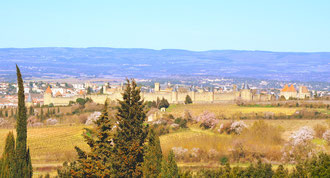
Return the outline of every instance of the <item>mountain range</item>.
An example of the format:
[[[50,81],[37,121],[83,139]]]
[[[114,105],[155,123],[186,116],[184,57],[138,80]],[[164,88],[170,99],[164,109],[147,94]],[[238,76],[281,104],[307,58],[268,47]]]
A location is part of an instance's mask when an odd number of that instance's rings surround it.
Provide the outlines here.
[[[296,80],[301,81],[315,81],[330,82],[330,52],[281,52],[259,51],[223,50],[199,51],[193,51],[173,49],[155,50],[151,49],[127,48],[107,48],[101,47],[79,48],[51,47],[43,48],[0,48],[0,77],[4,80],[15,77],[15,63],[19,65],[26,78],[40,77],[57,78],[82,77],[91,78],[131,77],[140,78],[166,77],[177,76],[210,76],[233,77],[242,77],[277,80],[288,81]]]

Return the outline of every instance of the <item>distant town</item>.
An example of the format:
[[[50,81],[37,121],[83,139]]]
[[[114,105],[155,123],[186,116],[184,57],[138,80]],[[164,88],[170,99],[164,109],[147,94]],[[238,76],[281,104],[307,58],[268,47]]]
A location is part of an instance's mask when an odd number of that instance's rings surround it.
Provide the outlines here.
[[[252,101],[261,101],[305,99],[313,100],[320,99],[329,99],[330,95],[329,88],[325,88],[322,90],[316,90],[314,85],[304,85],[300,83],[281,82],[257,81],[251,80],[247,81],[224,78],[207,78],[198,80],[183,80],[179,81],[173,80],[164,80],[157,81],[154,79],[136,79],[141,89],[143,99],[152,101],[158,98],[164,98],[168,100],[172,103],[183,103],[185,95],[190,95],[196,103],[210,102],[235,101],[239,100]],[[108,98],[115,100],[121,97],[120,93],[123,89],[125,80],[97,81],[67,82],[55,82],[33,81],[24,83],[24,90],[27,103],[35,106],[50,105],[66,105],[72,101],[74,102],[77,98],[83,98],[87,97],[94,98],[93,102],[102,103]],[[10,106],[17,107],[17,83],[3,82],[0,85],[0,107]]]

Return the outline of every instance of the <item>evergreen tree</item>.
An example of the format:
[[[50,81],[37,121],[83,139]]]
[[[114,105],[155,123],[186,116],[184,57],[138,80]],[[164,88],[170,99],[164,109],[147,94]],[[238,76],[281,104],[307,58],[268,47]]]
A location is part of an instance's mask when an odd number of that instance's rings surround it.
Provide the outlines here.
[[[14,115],[14,111],[12,107],[11,109],[11,117],[15,118]]]
[[[5,117],[8,117],[8,110],[5,110]]]
[[[3,112],[1,108],[0,111],[0,117],[3,117]]]
[[[92,150],[88,153],[84,152],[80,148],[76,147],[75,148],[78,154],[78,160],[74,163],[70,165],[76,165],[71,167],[71,176],[76,177],[110,177],[112,172],[111,171],[111,166],[112,168],[110,157],[111,159],[112,147],[112,138],[113,138],[111,121],[108,114],[107,107],[106,103],[101,116],[99,118],[95,123],[96,125],[96,131],[88,129],[84,129],[89,133],[84,135],[85,140]]]
[[[173,151],[171,150],[168,156],[168,157],[167,161],[163,160],[162,166],[161,175],[160,177],[165,178],[177,178],[179,177],[179,173],[176,161],[175,160],[175,156]]]
[[[9,132],[7,136],[6,141],[5,148],[1,159],[0,174],[0,178],[14,177],[15,173],[15,141],[14,136],[12,132]]]
[[[168,108],[170,105],[168,101],[164,98],[161,99],[163,100],[161,100],[159,105],[159,109],[165,107],[163,108]]]
[[[27,161],[30,161],[28,157],[30,157],[29,152],[27,152],[27,110],[25,104],[24,88],[23,83],[22,77],[19,69],[17,65],[16,64],[17,73],[18,91],[18,113],[16,130],[17,134],[16,143],[16,164],[15,168],[16,168],[15,172],[18,177],[31,177],[32,175],[32,167],[29,167],[29,162]]]
[[[188,95],[186,95],[185,102],[185,104],[191,104],[192,102],[192,100],[190,96]]]
[[[43,120],[44,120],[44,117],[43,108],[40,108],[40,119]]]
[[[32,106],[30,106],[29,109],[29,115],[34,115],[34,110]]]
[[[123,94],[123,100],[119,102],[118,111],[116,115],[116,119],[118,120],[118,128],[113,140],[114,144],[113,159],[113,166],[114,174],[119,177],[142,177],[143,150],[143,146],[147,134],[145,127],[143,123],[146,117],[144,101],[140,98],[140,90],[134,80],[127,80],[126,88]]]
[[[57,113],[60,113],[60,108],[58,106],[57,111]]]
[[[155,132],[153,128],[152,127],[149,131],[147,139],[147,142],[145,146],[144,153],[143,173],[143,177],[149,178],[158,177],[161,171],[162,163],[162,152],[160,144],[160,141],[158,136]]]
[[[288,177],[288,170],[286,169],[284,169],[283,165],[279,165],[275,172],[273,176],[275,178],[283,178]]]

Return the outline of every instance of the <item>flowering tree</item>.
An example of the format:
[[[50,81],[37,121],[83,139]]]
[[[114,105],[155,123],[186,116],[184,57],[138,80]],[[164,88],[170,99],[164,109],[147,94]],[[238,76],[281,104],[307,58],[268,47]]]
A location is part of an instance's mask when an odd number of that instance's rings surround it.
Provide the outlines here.
[[[188,151],[188,149],[180,147],[173,147],[172,150],[175,156],[175,158],[179,159],[183,159],[187,153]]]
[[[239,134],[241,134],[242,131],[244,131],[242,130],[248,126],[242,121],[237,121],[232,123],[230,128],[232,133]]]
[[[323,133],[323,139],[327,141],[329,145],[330,143],[330,130],[327,130],[327,131]]]
[[[218,119],[217,120],[214,113],[207,112],[209,111],[205,111],[200,115],[198,116],[196,121],[201,123],[201,125],[200,126],[205,128],[207,129],[211,128],[211,129],[219,122]]]
[[[283,160],[291,162],[299,161],[300,160],[304,160],[313,156],[317,152],[316,145],[313,144],[312,141],[314,137],[314,130],[309,127],[302,127],[302,128],[292,134],[289,141],[284,147],[282,151],[283,153]]]

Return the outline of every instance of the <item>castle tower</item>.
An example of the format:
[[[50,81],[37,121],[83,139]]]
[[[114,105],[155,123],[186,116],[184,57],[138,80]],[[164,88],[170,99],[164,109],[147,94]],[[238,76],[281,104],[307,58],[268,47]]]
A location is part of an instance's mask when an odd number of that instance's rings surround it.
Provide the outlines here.
[[[233,84],[233,92],[236,92],[237,90],[237,85],[235,84]]]
[[[155,83],[154,90],[155,92],[159,92],[160,90],[160,84],[159,83]]]
[[[49,105],[51,103],[52,95],[52,91],[49,85],[48,87],[44,93],[44,105]]]

